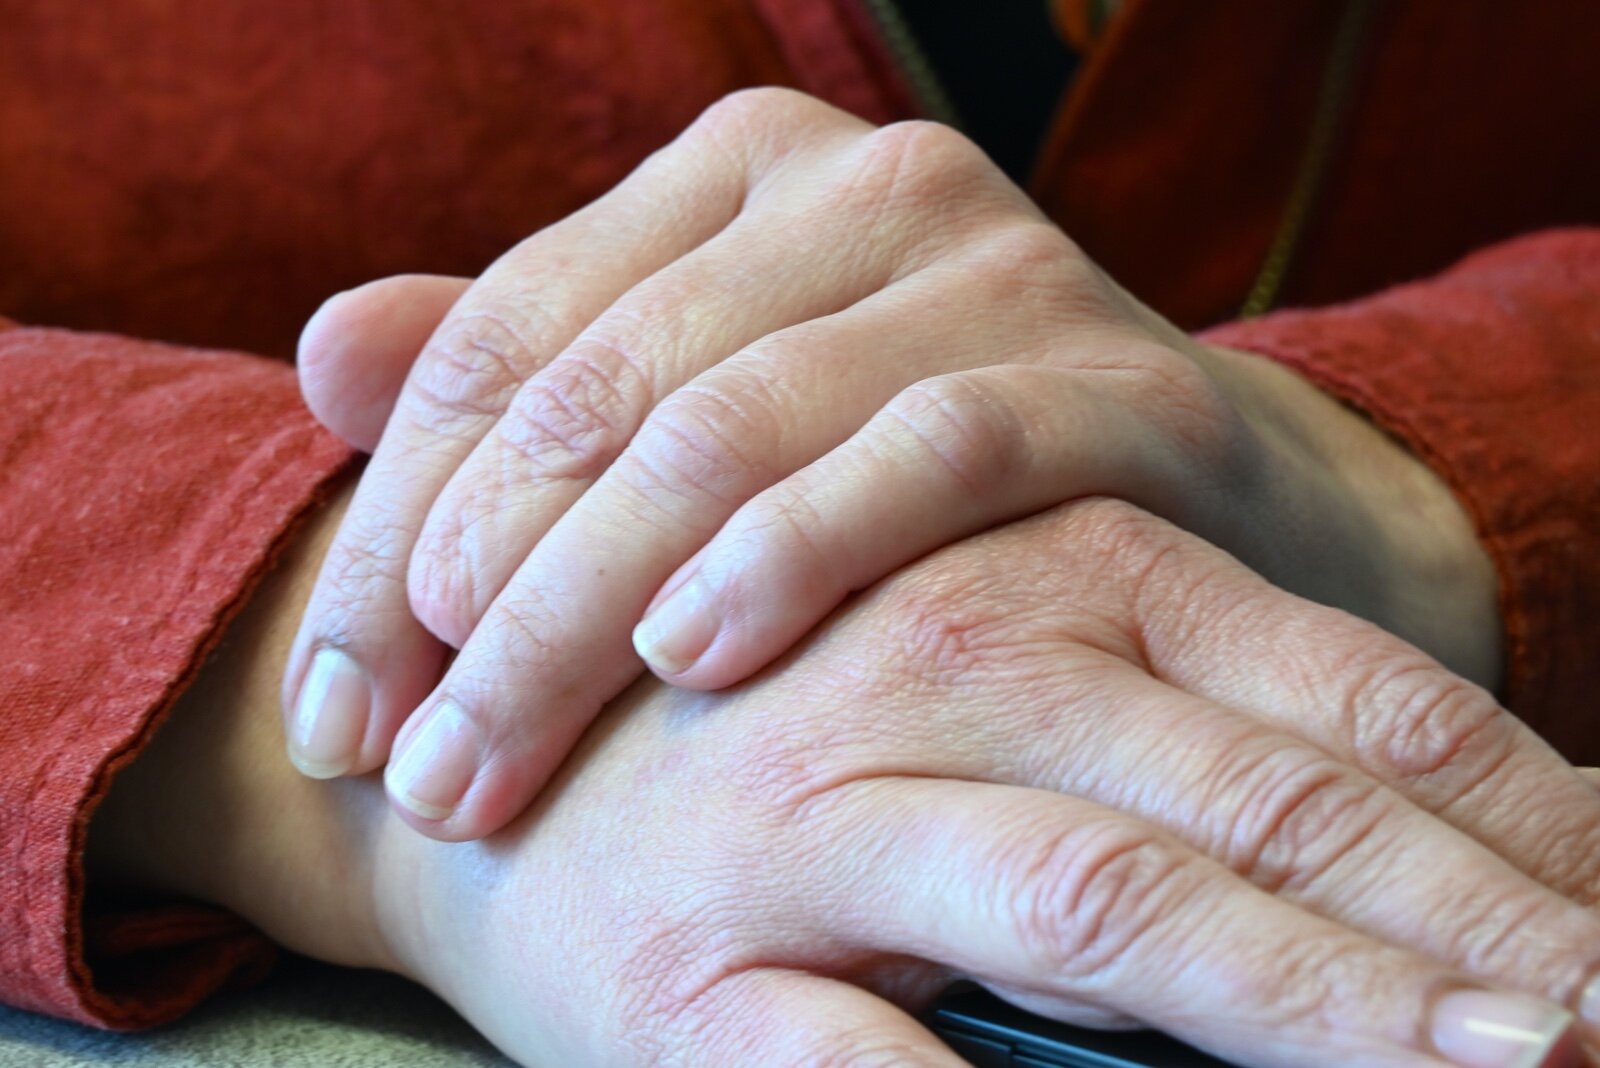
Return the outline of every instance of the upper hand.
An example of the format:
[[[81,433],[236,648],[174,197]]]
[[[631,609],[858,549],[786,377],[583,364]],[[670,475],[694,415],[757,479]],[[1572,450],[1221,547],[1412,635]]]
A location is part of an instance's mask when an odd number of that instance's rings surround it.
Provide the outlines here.
[[[1063,500],[1101,492],[1130,500],[1222,545],[1288,588],[1377,617],[1405,584],[1332,464],[1307,458],[1271,373],[1203,348],[1119,290],[973,146],[948,128],[916,123],[877,129],[793,92],[763,90],[723,101],[603,200],[522,243],[477,281],[405,278],[332,301],[308,328],[301,363],[312,407],[360,446],[382,439],[314,597],[284,683],[294,754],[315,775],[368,770],[384,761],[403,721],[388,784],[414,825],[441,838],[476,837],[524,807],[602,704],[639,671],[628,633],[656,673],[680,686],[717,688],[746,677],[789,646],[847,595],[936,547]],[[1381,477],[1403,504],[1422,498],[1402,479]],[[434,636],[462,651],[440,682],[444,649]],[[1385,619],[1460,667],[1452,653]],[[1449,540],[1429,515],[1429,541]]]

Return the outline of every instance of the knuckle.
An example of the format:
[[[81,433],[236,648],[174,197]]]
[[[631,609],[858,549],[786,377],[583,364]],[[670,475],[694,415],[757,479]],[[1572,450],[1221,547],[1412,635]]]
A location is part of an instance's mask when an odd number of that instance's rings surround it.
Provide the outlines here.
[[[629,451],[629,459],[649,487],[699,499],[708,496],[724,505],[742,504],[754,487],[772,484],[780,475],[772,439],[781,432],[780,416],[759,389],[690,384],[671,395],[649,416]]]
[[[1552,895],[1507,891],[1494,879],[1463,881],[1454,900],[1437,902],[1440,912],[1456,918],[1450,930],[1454,944],[1449,947],[1449,958],[1475,974],[1515,977],[1539,975],[1552,990],[1566,986],[1579,991],[1593,966],[1593,918],[1581,913],[1581,927],[1571,922],[1576,911],[1572,903]]]
[[[881,602],[885,613],[876,640],[887,661],[899,665],[887,683],[899,686],[905,673],[926,684],[948,687],[985,678],[1013,659],[1043,644],[1028,606],[995,592],[1000,578],[984,568],[954,568],[892,581]]]
[[[1259,478],[1259,448],[1239,411],[1216,379],[1191,357],[1149,339],[1131,339],[1122,346],[1117,368],[1136,377],[1134,403],[1182,449],[1183,453],[1201,463],[1221,485],[1252,486]]]
[[[850,590],[841,578],[835,554],[827,548],[827,521],[817,510],[801,476],[794,476],[799,485],[782,484],[772,491],[761,494],[734,515],[718,539],[726,539],[719,550],[726,559],[740,561],[741,571],[754,574],[764,565],[777,562],[809,591],[843,597]]]
[[[501,688],[500,679],[539,679],[546,691],[571,699],[574,673],[561,638],[562,615],[533,592],[508,592],[499,598],[474,635],[474,649],[453,663],[439,699],[448,699],[479,726],[493,763],[526,757],[539,732],[539,722],[516,712],[525,705],[517,690]],[[576,710],[591,715],[599,712],[597,707]]]
[[[1438,667],[1419,652],[1394,653],[1357,667],[1348,685],[1344,715],[1355,751],[1364,766],[1380,769],[1380,778],[1395,779],[1422,787],[1444,807],[1461,800],[1492,778],[1516,752],[1516,723],[1485,690]]]
[[[921,452],[949,474],[961,491],[975,497],[990,495],[998,488],[1025,476],[1032,464],[1027,428],[1014,405],[1002,375],[970,371],[942,375],[920,381],[903,390],[883,409],[881,433],[908,434]]]
[[[1258,752],[1239,753],[1235,765],[1223,777],[1222,796],[1206,807],[1228,814],[1223,822],[1227,836],[1221,853],[1229,867],[1257,885],[1274,893],[1286,889],[1303,892],[1367,842],[1391,812],[1378,784],[1355,774],[1318,752],[1285,748],[1262,759]]]
[[[631,398],[642,389],[635,363],[620,347],[588,338],[577,343],[541,373],[533,377],[513,397],[496,431],[522,470],[514,473],[524,479],[530,470],[539,477],[553,479],[592,480],[605,471],[626,446],[632,427],[636,402]]]
[[[1076,322],[1110,321],[1119,315],[1112,287],[1106,278],[1059,228],[1043,219],[1011,220],[979,239],[956,262],[964,277],[982,279],[996,285],[1009,301],[1038,294],[1040,304],[1051,312],[1052,324],[1063,318]]]
[[[484,614],[497,591],[490,587],[488,575],[499,570],[490,557],[491,547],[499,541],[492,529],[495,514],[492,508],[454,507],[441,514],[430,514],[411,557],[407,575],[408,598],[414,615],[426,628],[453,647],[460,648]]]
[[[745,141],[754,136],[767,135],[776,126],[779,130],[788,129],[801,122],[812,121],[832,110],[815,98],[796,90],[773,86],[761,86],[735,90],[716,101],[704,110],[691,127],[691,131],[723,143]]]
[[[346,517],[338,543],[319,576],[317,596],[313,606],[318,616],[319,636],[333,644],[353,644],[359,621],[370,622],[406,612],[402,599],[391,594],[403,585],[409,545],[405,527],[374,517],[360,509],[353,509]]]
[[[908,120],[883,126],[866,135],[861,141],[862,161],[849,186],[880,203],[938,204],[947,211],[951,199],[980,184],[987,188],[996,172],[985,153],[967,137],[946,124],[924,120]]]
[[[1198,885],[1192,863],[1157,833],[1117,817],[1085,821],[1042,837],[1034,834],[999,858],[994,907],[1017,945],[1032,950],[1045,973],[1069,982],[1087,982],[1128,965],[1191,898]]]
[[[1096,576],[1095,589],[1106,601],[1106,609],[1141,631],[1153,620],[1161,620],[1168,629],[1182,635],[1225,624],[1227,614],[1248,603],[1248,596],[1254,589],[1247,573],[1224,554],[1160,518],[1123,501],[1099,498],[1074,504],[1071,524],[1066,530],[1070,544],[1064,547],[1075,576]]]
[[[454,318],[430,342],[413,369],[407,387],[413,401],[404,408],[412,420],[430,434],[453,436],[468,434],[485,420],[495,419],[537,364],[540,345],[535,324],[542,314],[527,309],[517,313],[497,309]]]
[[[866,140],[871,152],[892,162],[896,170],[904,160],[925,161],[931,171],[945,171],[950,163],[965,163],[976,160],[987,162],[987,157],[973,141],[950,125],[928,120],[912,119],[884,125],[871,132]]]
[[[1242,958],[1226,973],[1232,984],[1228,1000],[1253,1006],[1270,1015],[1266,1022],[1280,1029],[1311,1033],[1337,1034],[1350,1028],[1349,1013],[1365,1001],[1369,991],[1380,988],[1374,970],[1379,966],[1369,954],[1357,951],[1357,935],[1340,932],[1317,936],[1306,935],[1271,946],[1271,955],[1253,959]]]

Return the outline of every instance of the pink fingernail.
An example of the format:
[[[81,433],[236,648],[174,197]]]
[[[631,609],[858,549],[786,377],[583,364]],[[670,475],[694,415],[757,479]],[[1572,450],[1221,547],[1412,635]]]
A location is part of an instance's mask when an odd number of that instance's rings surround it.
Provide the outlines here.
[[[397,801],[422,818],[432,821],[444,820],[454,812],[475,778],[480,760],[481,736],[473,720],[451,702],[444,702],[433,708],[390,763],[385,776],[387,790]]]
[[[356,763],[365,731],[370,708],[372,688],[368,676],[352,658],[337,649],[321,648],[313,657],[301,686],[288,741],[289,757],[304,775],[320,779],[333,778],[347,773]]]
[[[1587,1026],[1591,1041],[1600,1037],[1600,974],[1595,974],[1589,980],[1579,995],[1577,1011],[1579,1016]],[[1600,1064],[1600,1060],[1592,1051],[1589,1055],[1595,1064]]]
[[[1455,1064],[1468,1068],[1580,1068],[1586,1062],[1574,1028],[1575,1016],[1556,1005],[1536,997],[1478,990],[1457,990],[1443,996],[1435,1006],[1432,1022],[1432,1037],[1437,1049]]]
[[[715,638],[720,627],[720,619],[714,604],[714,594],[696,574],[690,578],[644,618],[634,631],[633,640],[636,651],[650,666],[666,674],[680,674],[702,656]]]

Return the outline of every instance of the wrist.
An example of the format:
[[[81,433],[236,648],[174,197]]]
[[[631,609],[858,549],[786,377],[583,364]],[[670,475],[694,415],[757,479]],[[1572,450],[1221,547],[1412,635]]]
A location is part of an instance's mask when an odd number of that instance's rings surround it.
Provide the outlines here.
[[[1290,566],[1294,576],[1268,575],[1294,591],[1365,617],[1420,647],[1459,674],[1494,690],[1502,679],[1502,655],[1496,572],[1469,516],[1445,481],[1407,448],[1363,416],[1292,371],[1260,355],[1212,347],[1206,361],[1262,444],[1271,474],[1261,487],[1269,507],[1296,518],[1297,557],[1315,560],[1312,568]]]
[[[285,758],[276,690],[293,629],[322,555],[347,501],[348,490],[310,517],[278,565],[258,589],[144,751],[119,776],[91,823],[86,862],[91,882],[110,891],[205,902],[236,912],[286,948],[335,963],[395,970],[396,963],[373,913],[376,849],[387,810],[376,781],[311,782],[296,774]]]

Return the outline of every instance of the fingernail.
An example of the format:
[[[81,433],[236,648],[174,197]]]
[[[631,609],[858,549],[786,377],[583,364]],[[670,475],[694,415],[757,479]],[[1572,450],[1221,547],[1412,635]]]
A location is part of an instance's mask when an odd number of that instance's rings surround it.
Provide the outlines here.
[[[1588,1026],[1591,1038],[1600,1037],[1600,972],[1589,979],[1579,996],[1577,1009],[1578,1014]],[[1594,1062],[1600,1065],[1600,1059]]]
[[[432,709],[389,765],[385,778],[389,792],[395,799],[420,817],[432,821],[447,819],[464,797],[476,774],[479,763],[481,738],[473,721],[454,704],[445,701]]]
[[[288,749],[291,760],[304,775],[320,779],[333,778],[347,773],[355,764],[365,732],[370,708],[372,687],[364,670],[349,656],[334,648],[322,648],[314,655],[303,682],[295,711]]]
[[[653,668],[668,674],[680,673],[692,665],[708,649],[720,628],[720,620],[713,604],[713,592],[697,575],[690,578],[646,616],[633,632],[633,643],[639,655]]]
[[[1443,996],[1434,1008],[1431,1033],[1437,1049],[1451,1061],[1466,1068],[1580,1068],[1585,1062],[1574,1027],[1574,1016],[1557,1005],[1535,997],[1477,990],[1457,990]]]

